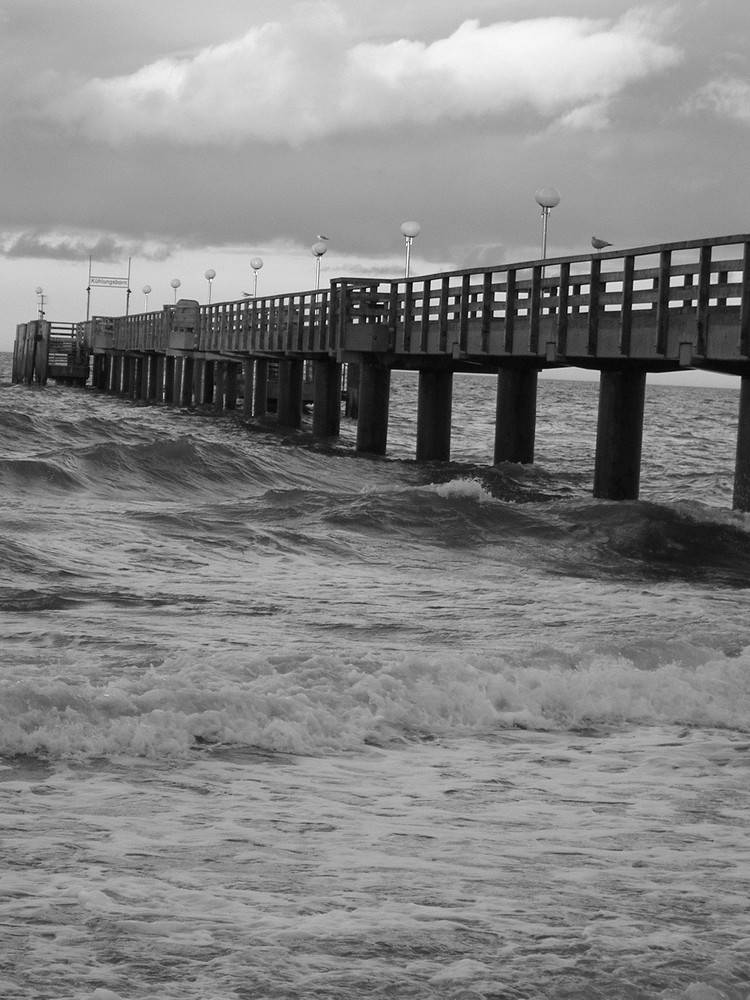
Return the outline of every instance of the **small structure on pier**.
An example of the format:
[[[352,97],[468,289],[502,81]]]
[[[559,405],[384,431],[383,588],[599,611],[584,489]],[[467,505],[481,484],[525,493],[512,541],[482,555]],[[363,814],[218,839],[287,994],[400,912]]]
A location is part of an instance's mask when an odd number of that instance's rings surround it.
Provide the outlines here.
[[[533,462],[538,374],[545,367],[577,366],[601,372],[594,496],[610,499],[634,499],[638,497],[646,373],[698,368],[742,377],[734,506],[750,510],[750,234],[675,243],[388,280],[338,277],[327,289],[202,305],[187,299],[158,311],[68,325],[69,350],[53,353],[53,346],[63,342],[62,325],[36,321],[18,327],[13,375],[14,381],[86,381],[89,357],[93,358],[92,387],[144,401],[186,406],[211,404],[218,409],[235,409],[241,379],[246,417],[264,416],[269,408],[269,363],[275,367],[276,421],[289,428],[300,427],[305,384],[313,403],[313,435],[335,438],[340,426],[343,370],[347,372],[350,412],[357,413],[357,451],[375,454],[386,453],[391,370],[407,369],[419,371],[417,460],[449,460],[453,377],[456,372],[497,374],[497,409],[494,462]]]
[[[12,381],[45,385],[48,378],[75,384],[85,384],[89,377],[89,358],[91,351],[86,335],[86,323],[55,323],[39,319],[17,326],[13,352]]]

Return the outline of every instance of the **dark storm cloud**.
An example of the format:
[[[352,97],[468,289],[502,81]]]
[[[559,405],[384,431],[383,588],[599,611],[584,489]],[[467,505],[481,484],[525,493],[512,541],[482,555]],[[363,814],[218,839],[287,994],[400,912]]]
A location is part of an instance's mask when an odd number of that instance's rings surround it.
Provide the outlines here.
[[[160,260],[166,259],[171,252],[165,247],[149,247],[143,244],[124,243],[109,235],[102,235],[88,238],[84,236],[72,237],[37,231],[26,231],[15,234],[0,234],[0,254],[7,258],[41,258],[62,261],[83,261],[90,257],[100,262],[113,262],[135,253],[147,259]]]

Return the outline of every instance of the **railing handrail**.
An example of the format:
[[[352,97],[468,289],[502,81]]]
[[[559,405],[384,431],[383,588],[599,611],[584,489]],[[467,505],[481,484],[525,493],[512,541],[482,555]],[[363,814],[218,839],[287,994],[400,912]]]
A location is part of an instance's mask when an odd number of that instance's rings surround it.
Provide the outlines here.
[[[494,265],[444,271],[397,277],[367,278],[343,276],[332,279],[332,284],[341,283],[365,285],[386,283],[393,284],[411,283],[448,277],[462,277],[466,275],[493,273],[502,271],[531,269],[535,267],[553,267],[560,264],[587,263],[594,259],[615,259],[631,256],[646,256],[659,254],[663,252],[675,252],[706,247],[736,245],[750,242],[750,234],[739,234],[729,236],[705,238],[604,251],[593,251],[587,254],[540,258],[501,263]]]

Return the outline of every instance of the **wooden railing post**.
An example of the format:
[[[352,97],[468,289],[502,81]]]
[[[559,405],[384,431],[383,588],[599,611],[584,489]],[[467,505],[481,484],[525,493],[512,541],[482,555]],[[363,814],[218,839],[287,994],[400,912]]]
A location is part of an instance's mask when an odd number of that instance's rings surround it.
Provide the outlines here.
[[[745,242],[743,250],[743,261],[740,303],[740,321],[739,354],[743,357],[750,357],[750,242]]]
[[[564,355],[567,351],[567,343],[570,281],[570,262],[564,262],[560,266],[557,323],[557,354]]]
[[[430,312],[431,282],[427,278],[423,283],[422,294],[422,309],[420,329],[420,351],[427,353],[429,346]]]
[[[450,288],[450,280],[446,275],[441,282],[441,287],[439,311],[439,349],[444,352],[448,350],[448,319]]]
[[[669,312],[671,273],[671,250],[665,249],[660,252],[659,274],[657,288],[656,333],[656,341],[655,350],[658,355],[665,356],[667,352],[669,325]]]
[[[597,352],[600,305],[600,298],[602,285],[601,276],[601,260],[599,256],[591,257],[589,285],[589,301],[588,324],[587,353],[590,357],[595,357]]]
[[[530,324],[529,353],[534,354],[538,352],[541,309],[542,274],[543,270],[541,265],[535,265],[532,270],[532,278],[529,322]]]
[[[620,333],[619,350],[622,355],[629,356],[631,348],[632,316],[633,293],[635,262],[634,254],[626,254],[623,261],[623,278],[621,300]]]
[[[461,352],[466,352],[468,347],[468,333],[470,302],[470,276],[466,274],[462,276],[460,309],[459,330],[459,348]]]
[[[403,349],[407,354],[411,349],[411,337],[413,317],[412,315],[413,305],[413,279],[407,279],[405,285],[403,303]]]
[[[516,299],[516,269],[508,269],[506,276],[505,322],[504,341],[504,352],[511,355],[513,352],[515,325]]]
[[[697,315],[696,314],[697,331],[696,355],[700,357],[705,355],[707,348],[707,337],[709,308],[712,246],[701,246],[699,260]]]

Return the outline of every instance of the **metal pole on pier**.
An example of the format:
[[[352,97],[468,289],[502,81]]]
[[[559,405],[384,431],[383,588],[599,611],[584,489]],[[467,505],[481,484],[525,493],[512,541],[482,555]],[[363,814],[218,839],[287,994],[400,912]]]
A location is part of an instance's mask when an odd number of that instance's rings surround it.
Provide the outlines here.
[[[263,266],[263,261],[261,257],[256,257],[251,260],[250,265],[253,271],[253,299],[257,298],[257,292],[258,272]]]
[[[316,259],[315,282],[315,290],[319,290],[320,280],[321,257],[327,252],[327,246],[323,239],[320,239],[312,245],[311,250]]]
[[[209,268],[205,273],[205,277],[208,283],[208,305],[212,304],[211,303],[212,293],[212,282],[216,276],[216,272],[213,268]]]
[[[129,303],[131,292],[130,284],[131,270],[131,263],[132,259],[130,256],[128,259],[127,290],[126,291],[126,309],[125,316],[129,315]]]
[[[414,239],[422,231],[419,223],[412,221],[406,221],[401,226],[401,232],[405,239],[405,278],[409,279],[410,273],[410,267],[411,247]]]
[[[546,259],[547,243],[548,219],[550,211],[560,203],[560,194],[554,187],[545,187],[537,190],[535,194],[535,199],[537,203],[541,208],[543,224],[542,229],[542,237],[541,258]]]

